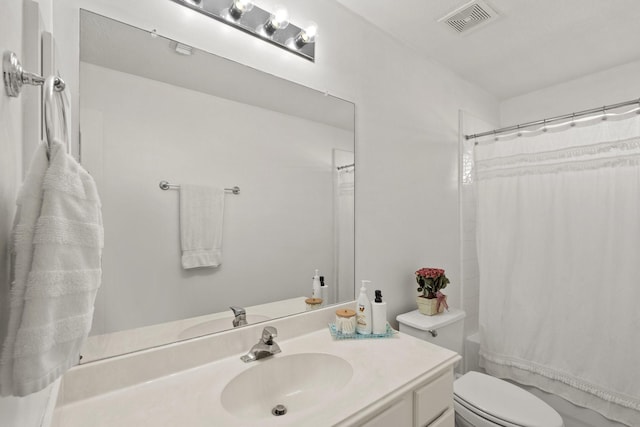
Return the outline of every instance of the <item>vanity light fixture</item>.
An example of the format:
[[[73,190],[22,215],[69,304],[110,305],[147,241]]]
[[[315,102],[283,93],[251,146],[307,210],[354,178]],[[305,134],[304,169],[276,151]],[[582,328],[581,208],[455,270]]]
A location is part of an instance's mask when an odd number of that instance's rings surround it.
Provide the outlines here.
[[[251,1],[247,0],[233,0],[229,7],[228,12],[231,18],[237,21],[241,18],[243,14],[252,10],[254,5]]]
[[[176,3],[236,28],[313,62],[315,61],[315,43],[317,32],[317,25],[313,23],[304,29],[290,23],[288,13],[284,7],[276,7],[273,13],[256,6],[251,0],[170,0]]]

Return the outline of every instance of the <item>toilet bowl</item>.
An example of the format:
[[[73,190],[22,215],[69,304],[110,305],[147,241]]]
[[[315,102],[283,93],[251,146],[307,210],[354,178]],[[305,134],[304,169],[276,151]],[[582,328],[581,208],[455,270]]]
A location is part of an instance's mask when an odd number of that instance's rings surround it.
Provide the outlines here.
[[[563,420],[553,408],[529,392],[509,382],[471,370],[454,381],[454,408],[456,415],[456,427],[564,427]],[[450,309],[449,311],[433,316],[421,315],[417,310],[397,316],[400,331],[462,354],[464,310]]]
[[[532,394],[517,386],[506,381],[481,373],[471,371],[454,381],[454,408],[456,415],[456,427],[563,427],[563,421],[559,414],[547,404]]]

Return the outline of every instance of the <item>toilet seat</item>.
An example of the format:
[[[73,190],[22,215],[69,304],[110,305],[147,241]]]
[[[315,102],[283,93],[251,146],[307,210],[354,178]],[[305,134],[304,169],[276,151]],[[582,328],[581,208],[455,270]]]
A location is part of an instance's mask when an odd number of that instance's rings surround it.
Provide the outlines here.
[[[510,427],[563,427],[563,420],[556,411],[537,397],[515,385],[491,376],[471,371],[464,375],[454,382],[454,399],[456,403],[480,417],[489,420],[499,426]]]

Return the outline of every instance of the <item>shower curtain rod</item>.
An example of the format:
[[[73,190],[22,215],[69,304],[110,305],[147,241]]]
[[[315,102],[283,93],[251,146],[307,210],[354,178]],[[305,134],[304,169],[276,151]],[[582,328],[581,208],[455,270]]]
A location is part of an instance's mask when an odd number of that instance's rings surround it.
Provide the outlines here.
[[[465,135],[465,139],[468,140],[507,132],[514,131],[537,125],[545,125],[553,122],[585,116],[600,112],[604,113],[605,111],[635,104],[640,105],[640,98],[637,99],[596,108],[581,111],[563,115],[516,125],[497,129],[495,130],[469,135]]]

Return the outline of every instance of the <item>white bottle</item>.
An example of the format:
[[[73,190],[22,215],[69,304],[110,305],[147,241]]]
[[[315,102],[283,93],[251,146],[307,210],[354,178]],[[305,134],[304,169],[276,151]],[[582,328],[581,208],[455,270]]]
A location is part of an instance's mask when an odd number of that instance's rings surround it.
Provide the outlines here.
[[[322,306],[326,306],[328,303],[328,285],[327,287],[324,281],[324,276],[320,276],[319,281],[320,279],[320,297],[322,300]]]
[[[385,334],[387,331],[387,311],[386,302],[383,302],[381,292],[380,290],[375,290],[375,299],[372,303],[371,311],[372,315],[372,323],[373,321],[372,330],[373,334]]]
[[[318,269],[315,270],[315,275],[313,276],[312,293],[312,298],[321,298],[321,286],[320,279],[318,273]]]
[[[356,312],[356,332],[360,334],[371,334],[372,330],[371,313],[371,303],[368,297],[367,293],[366,284],[371,282],[367,280],[362,280],[362,286],[360,290],[360,294],[357,301]]]

